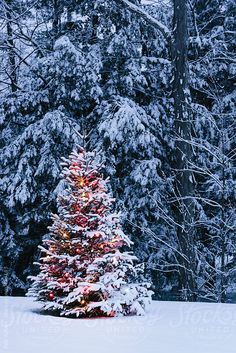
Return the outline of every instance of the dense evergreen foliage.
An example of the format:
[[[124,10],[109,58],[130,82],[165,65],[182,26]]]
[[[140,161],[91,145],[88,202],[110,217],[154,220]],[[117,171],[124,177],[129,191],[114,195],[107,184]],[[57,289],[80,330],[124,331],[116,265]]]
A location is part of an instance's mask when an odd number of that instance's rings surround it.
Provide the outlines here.
[[[105,174],[110,177],[113,195],[116,199],[116,211],[122,211],[123,227],[133,240],[135,253],[145,264],[147,277],[151,277],[156,297],[224,301],[235,291],[235,198],[236,194],[235,159],[235,56],[235,3],[231,0],[190,0],[185,4],[186,26],[179,44],[176,39],[179,28],[177,8],[183,6],[183,0],[150,2],[137,0],[43,1],[8,0],[1,1],[0,34],[1,41],[0,104],[1,142],[0,279],[0,294],[18,294],[26,291],[26,277],[34,271],[32,263],[38,257],[37,246],[47,233],[51,211],[55,212],[57,194],[63,187],[59,180],[61,155],[67,157],[77,143],[82,143],[80,134],[86,135],[86,147],[91,150],[96,149],[105,162]],[[182,57],[184,83],[178,71],[178,44],[183,46],[186,57]],[[181,105],[177,103],[181,93],[184,98]]]

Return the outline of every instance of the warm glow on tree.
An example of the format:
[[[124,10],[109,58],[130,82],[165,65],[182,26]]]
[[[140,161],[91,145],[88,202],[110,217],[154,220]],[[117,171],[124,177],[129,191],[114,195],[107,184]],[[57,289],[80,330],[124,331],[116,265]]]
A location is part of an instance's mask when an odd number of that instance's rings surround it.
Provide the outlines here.
[[[140,281],[141,270],[140,266],[134,266],[133,262],[137,259],[131,252],[121,251],[121,247],[129,247],[132,241],[123,233],[119,220],[119,215],[110,212],[113,201],[107,190],[108,180],[104,180],[94,153],[87,153],[83,148],[79,154],[75,150],[68,159],[63,159],[63,170],[62,175],[66,183],[66,190],[58,197],[59,215],[53,215],[53,224],[50,228],[50,238],[45,239],[41,249],[43,255],[38,276],[32,278],[34,282],[28,294],[34,296],[40,301],[44,302],[44,309],[57,312],[61,315],[65,315],[81,317],[104,316],[143,314],[146,305],[150,300],[151,292],[147,289],[149,285]]]

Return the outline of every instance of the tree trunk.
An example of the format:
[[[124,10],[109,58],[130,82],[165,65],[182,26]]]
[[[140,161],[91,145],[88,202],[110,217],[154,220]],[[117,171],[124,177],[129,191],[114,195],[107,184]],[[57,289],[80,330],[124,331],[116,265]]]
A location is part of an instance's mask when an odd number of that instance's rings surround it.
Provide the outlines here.
[[[7,22],[7,40],[8,52],[10,71],[9,76],[11,83],[11,90],[12,92],[16,92],[17,88],[17,82],[16,65],[16,61],[14,49],[15,48],[14,44],[13,35],[12,21],[11,16],[11,10],[10,6],[12,1],[8,1],[7,4],[6,12]]]
[[[54,0],[53,3],[53,15],[52,28],[54,39],[55,41],[58,37],[60,32],[61,20],[61,15],[60,0]]]
[[[191,139],[191,122],[187,106],[188,94],[188,73],[187,58],[188,40],[187,17],[187,5],[185,0],[174,0],[173,36],[172,49],[172,58],[174,74],[173,92],[175,115],[175,132],[176,136],[175,147],[175,168],[176,172],[175,189],[176,198],[175,209],[176,222],[180,225],[177,228],[177,235],[179,246],[184,257],[179,257],[180,268],[181,284],[186,296],[186,300],[196,300],[196,286],[194,276],[195,270],[194,241],[195,240],[193,223],[194,217],[194,204],[193,200],[194,186],[192,175],[188,170],[188,164],[192,157],[192,148],[190,143]]]

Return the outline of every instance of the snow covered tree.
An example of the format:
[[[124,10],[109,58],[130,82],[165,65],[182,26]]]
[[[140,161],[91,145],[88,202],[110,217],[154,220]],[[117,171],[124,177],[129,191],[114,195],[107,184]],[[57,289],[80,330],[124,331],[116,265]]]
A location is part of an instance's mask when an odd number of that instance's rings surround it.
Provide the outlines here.
[[[59,159],[61,154],[68,153],[78,141],[78,137],[74,131],[82,129],[82,119],[79,119],[83,111],[93,106],[101,91],[98,84],[99,79],[97,71],[100,66],[93,49],[87,54],[77,50],[67,37],[63,36],[55,43],[53,52],[46,57],[37,58],[30,68],[26,66],[24,70],[24,78],[18,82],[21,88],[14,95],[6,93],[1,96],[2,107],[1,112],[1,126],[2,130],[1,143],[1,179],[0,183],[3,199],[4,216],[0,221],[5,229],[4,224],[8,224],[11,237],[18,249],[18,260],[12,262],[9,268],[8,293],[19,291],[19,282],[23,291],[24,285],[22,281],[31,272],[32,250],[37,247],[41,234],[46,232],[50,213],[55,206],[55,202],[59,180]],[[7,254],[3,259],[5,270],[9,265],[9,258]],[[18,282],[10,277],[15,266],[15,273],[13,278],[19,278]],[[6,286],[0,281],[0,290]],[[49,204],[49,210],[45,208],[45,203]],[[13,249],[12,258],[16,254]]]
[[[235,155],[235,60],[234,56],[235,36],[235,0],[175,0],[144,1],[140,0],[59,0],[41,1],[8,0],[0,3],[1,41],[0,104],[1,144],[1,188],[2,208],[0,216],[1,237],[0,260],[0,293],[23,293],[25,277],[32,271],[32,264],[41,236],[46,234],[50,213],[55,210],[55,201],[59,188],[59,156],[68,154],[79,140],[73,129],[81,132],[85,126],[90,131],[89,150],[100,149],[105,162],[104,174],[111,177],[111,187],[116,198],[116,209],[122,211],[121,221],[125,231],[134,242],[134,251],[151,272],[157,297],[170,295],[183,299],[225,300],[234,287],[234,221]]]
[[[189,107],[193,116],[192,135],[189,145],[193,150],[194,157],[189,166],[189,170],[193,173],[195,184],[194,204],[197,210],[193,224],[196,230],[197,235],[195,243],[195,250],[197,254],[197,267],[195,274],[197,285],[198,298],[216,301],[225,301],[230,292],[235,288],[234,277],[234,271],[235,261],[234,256],[235,242],[234,238],[235,230],[235,206],[233,201],[235,192],[235,108],[235,94],[233,82],[235,75],[235,65],[232,53],[232,47],[234,40],[232,15],[235,7],[231,1],[221,1],[213,0],[206,2],[196,0],[189,2],[190,6],[192,22],[190,29],[190,44],[188,54],[189,59],[190,77],[189,81],[192,99],[192,103]]]
[[[83,148],[80,152],[73,151],[68,159],[64,159],[62,175],[66,186],[64,192],[58,195],[59,215],[53,215],[53,224],[50,228],[50,236],[44,239],[44,246],[40,247],[44,255],[41,260],[40,267],[40,272],[36,277],[32,277],[33,281],[32,287],[29,291],[29,295],[35,296],[37,300],[43,302],[44,309],[58,312],[61,315],[82,317],[128,315],[135,314],[142,315],[146,306],[150,301],[151,293],[148,289],[148,283],[140,282],[141,266],[134,266],[133,262],[137,259],[131,252],[123,251],[123,247],[130,248],[131,242],[123,232],[119,222],[119,215],[111,212],[111,205],[114,200],[108,192],[107,179],[103,179],[100,169],[101,165],[94,152],[87,153]]]
[[[158,103],[145,107],[141,106],[130,99],[114,95],[113,100],[102,102],[97,111],[100,123],[98,127],[97,137],[92,135],[92,141],[98,141],[98,148],[104,156],[106,174],[111,177],[112,188],[117,199],[117,209],[122,210],[122,216],[123,226],[126,232],[130,233],[134,242],[134,248],[137,256],[146,263],[146,269],[151,275],[155,286],[161,287],[160,283],[165,281],[161,274],[160,261],[167,251],[157,245],[156,236],[166,240],[171,238],[169,228],[162,219],[162,212],[168,212],[165,196],[167,196],[166,190],[172,182],[165,176],[164,171],[168,171],[167,158],[160,143],[164,143],[165,133],[162,129],[160,121],[160,116],[165,119],[165,112]]]
[[[157,35],[156,30],[145,24],[141,18],[121,4],[116,1],[109,2],[101,0],[92,2],[84,1],[77,11],[82,14],[84,21],[80,33],[74,33],[74,38],[82,42],[84,46],[93,46],[99,50],[99,57],[102,63],[100,71],[101,75],[100,85],[103,93],[90,113],[85,112],[84,117],[85,124],[91,131],[89,145],[91,149],[102,150],[105,162],[105,174],[111,177],[111,184],[113,193],[117,200],[116,206],[118,210],[122,210],[122,220],[124,229],[133,239],[135,252],[147,265],[151,272],[156,285],[160,285],[159,274],[156,269],[158,260],[156,241],[150,235],[150,230],[166,238],[170,237],[168,227],[160,217],[160,208],[155,207],[157,202],[166,211],[166,201],[161,195],[169,181],[166,177],[168,167],[167,156],[162,145],[168,146],[168,139],[167,132],[170,127],[168,112],[170,108],[169,87],[171,68],[170,61],[166,59],[167,55],[166,44],[162,37]],[[158,7],[157,13],[162,13]],[[128,215],[129,222],[125,221]]]

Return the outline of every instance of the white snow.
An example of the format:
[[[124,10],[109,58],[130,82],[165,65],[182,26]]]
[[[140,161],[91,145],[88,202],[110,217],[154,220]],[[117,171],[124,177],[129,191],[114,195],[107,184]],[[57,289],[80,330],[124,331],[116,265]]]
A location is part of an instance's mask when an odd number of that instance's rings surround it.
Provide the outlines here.
[[[236,305],[230,304],[187,303],[169,302],[153,302],[149,312],[146,316],[98,319],[72,319],[55,317],[39,314],[40,305],[30,298],[18,297],[0,297],[0,349],[1,353],[112,353],[224,353],[236,353]]]

